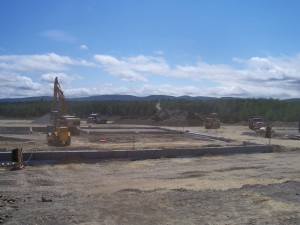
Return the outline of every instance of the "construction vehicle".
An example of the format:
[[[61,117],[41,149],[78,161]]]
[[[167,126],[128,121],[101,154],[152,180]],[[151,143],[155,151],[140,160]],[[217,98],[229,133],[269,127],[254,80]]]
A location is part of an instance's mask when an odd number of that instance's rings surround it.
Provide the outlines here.
[[[248,123],[249,129],[253,130],[257,131],[255,130],[260,130],[262,128],[266,127],[266,124],[263,116],[254,116],[250,118],[249,117]]]
[[[216,113],[211,113],[209,117],[205,118],[204,123],[204,127],[207,129],[219,129],[220,127],[220,121],[218,117],[218,114]]]
[[[80,118],[75,116],[76,115],[67,115],[66,112],[66,104],[65,97],[63,93],[62,89],[58,81],[58,79],[56,76],[54,83],[54,92],[52,102],[52,110],[50,116],[50,121],[53,126],[56,124],[57,127],[64,126],[62,127],[67,127],[72,135],[79,135],[80,133],[79,126],[80,128]]]
[[[54,83],[54,92],[52,104],[52,110],[50,114],[50,119],[51,125],[47,127],[47,140],[48,144],[55,145],[55,146],[60,145],[66,145],[64,146],[70,145],[71,141],[71,134],[79,134],[80,119],[78,117],[69,115],[66,114],[66,107],[65,98],[62,90],[58,81],[58,79],[56,76]]]
[[[107,123],[107,119],[106,116],[101,115],[98,113],[91,113],[88,118],[87,121],[87,123],[100,124],[105,124]]]
[[[49,145],[59,146],[60,145],[69,146],[71,143],[71,135],[69,130],[68,127],[58,126],[54,125],[56,126],[48,126],[47,129],[47,141]],[[57,125],[57,122],[56,123]]]

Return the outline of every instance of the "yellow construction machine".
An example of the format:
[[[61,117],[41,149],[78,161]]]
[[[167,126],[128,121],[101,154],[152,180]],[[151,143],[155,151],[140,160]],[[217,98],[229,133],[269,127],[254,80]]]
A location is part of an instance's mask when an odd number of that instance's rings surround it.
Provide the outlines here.
[[[47,133],[47,141],[49,145],[59,146],[60,145],[69,146],[71,143],[71,135],[68,128],[66,127],[51,127],[47,128],[49,129]]]
[[[52,110],[50,114],[50,119],[51,125],[47,127],[47,143],[54,145],[70,145],[71,141],[71,134],[75,135],[79,133],[80,119],[78,117],[69,115],[66,114],[66,107],[65,98],[61,87],[58,81],[58,79],[56,76],[54,83],[54,92],[52,104]]]
[[[210,117],[205,118],[204,123],[204,127],[207,129],[219,129],[220,127],[220,121],[217,113],[212,113],[211,112]]]

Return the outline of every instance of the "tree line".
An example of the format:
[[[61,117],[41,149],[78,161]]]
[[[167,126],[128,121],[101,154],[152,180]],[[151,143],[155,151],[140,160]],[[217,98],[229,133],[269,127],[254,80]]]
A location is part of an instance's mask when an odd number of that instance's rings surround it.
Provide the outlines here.
[[[204,117],[209,115],[211,113],[218,113],[222,122],[227,123],[234,123],[243,121],[247,121],[249,117],[258,115],[263,116],[269,121],[284,121],[288,122],[300,120],[300,101],[294,101],[296,102],[274,99],[233,99],[220,98],[222,99],[199,100],[195,99],[191,100],[185,99],[164,99],[160,100],[160,105],[162,109],[177,110],[184,110],[188,112],[199,113]],[[145,100],[141,100],[137,101],[67,101],[67,111],[70,115],[74,114],[82,118],[87,118],[90,113],[94,112],[109,116],[117,116],[137,118],[149,118],[155,116],[157,111],[156,107],[157,101]],[[6,118],[33,119],[45,115],[51,111],[51,101],[39,100],[41,101],[15,102],[0,102],[0,118]]]
[[[209,116],[210,113],[218,113],[221,121],[225,123],[235,123],[243,121],[247,121],[250,117],[255,116],[264,116],[267,121],[282,121],[291,122],[300,120],[300,101],[289,101],[274,99],[241,99],[231,98],[229,99],[223,98],[219,99],[203,100],[186,100],[182,99],[172,100],[162,100],[160,103],[161,107],[170,109],[185,110],[189,111],[203,114],[205,116]]]
[[[87,118],[89,114],[94,113],[98,113],[109,116],[136,117],[149,117],[155,114],[156,110],[154,101],[66,101],[66,107],[67,113],[71,115],[75,114],[77,116],[81,118]],[[39,100],[41,101],[15,102],[0,102],[0,117],[5,118],[33,119],[45,115],[51,111],[51,101]]]

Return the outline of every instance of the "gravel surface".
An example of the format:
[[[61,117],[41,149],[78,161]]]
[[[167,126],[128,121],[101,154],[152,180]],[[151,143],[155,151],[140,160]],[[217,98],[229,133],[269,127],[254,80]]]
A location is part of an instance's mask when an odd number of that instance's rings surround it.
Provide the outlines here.
[[[56,164],[27,166],[22,170],[10,171],[5,167],[0,168],[0,224],[19,225],[36,224],[40,225],[65,224],[79,224],[83,225],[102,224],[237,224],[300,224],[300,149],[299,140],[291,140],[274,137],[270,143],[280,145],[281,151],[271,153],[253,154],[240,154],[223,156],[219,155],[210,155],[194,158],[179,158],[133,161],[100,161],[93,163],[79,159],[66,159]],[[183,135],[165,134],[151,134],[140,134],[134,138],[136,147],[178,147],[220,145],[234,144],[215,140],[208,141],[190,138]],[[76,137],[72,140],[72,148],[93,148],[97,145],[99,149],[127,148],[133,145],[133,134],[115,133],[93,134]],[[235,126],[223,125],[219,130],[206,130],[201,127],[171,127],[176,131],[202,132],[209,135],[221,136],[240,144],[244,141],[258,142],[267,144],[270,140],[250,131],[246,126]],[[57,148],[45,145],[44,133],[32,133],[34,134],[1,136],[0,147],[9,149],[22,146],[24,150],[39,149],[54,150],[66,148]],[[281,133],[286,129],[290,132],[293,128],[280,129]],[[98,141],[106,139],[105,143]],[[245,132],[251,132],[248,136]],[[16,125],[12,120],[11,124]]]
[[[295,151],[273,153],[224,156],[209,156],[194,158],[145,160],[141,161],[101,161],[91,164],[87,162],[80,161],[76,163],[34,166],[17,171],[0,170],[0,217],[3,224],[48,224],[177,224],[300,224],[300,164],[300,153]]]

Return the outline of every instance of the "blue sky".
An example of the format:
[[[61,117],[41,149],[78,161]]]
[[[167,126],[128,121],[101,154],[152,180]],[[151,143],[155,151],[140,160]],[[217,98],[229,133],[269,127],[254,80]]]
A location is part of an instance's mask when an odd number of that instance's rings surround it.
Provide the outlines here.
[[[148,1],[136,0],[50,0],[1,0],[0,8],[0,98],[51,95],[54,78],[58,77],[66,97],[75,97],[108,94],[127,94],[143,96],[160,94],[178,96],[184,95],[197,96],[257,98],[261,97],[286,99],[287,98],[300,98],[300,1],[296,0],[155,0]]]

